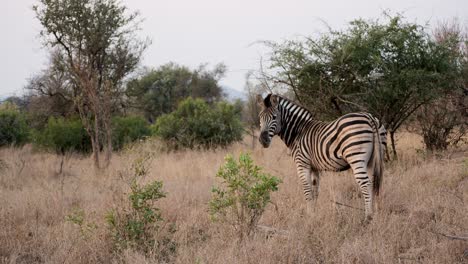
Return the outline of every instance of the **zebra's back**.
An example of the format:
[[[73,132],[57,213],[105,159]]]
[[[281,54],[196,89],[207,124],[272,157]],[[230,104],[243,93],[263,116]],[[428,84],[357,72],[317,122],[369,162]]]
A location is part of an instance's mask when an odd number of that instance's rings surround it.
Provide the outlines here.
[[[372,152],[373,136],[373,126],[379,128],[379,122],[368,113],[349,113],[331,122],[310,122],[299,138],[293,153],[300,154],[295,156],[300,159],[308,159],[311,165],[312,169],[320,171],[342,171],[350,168],[350,164],[363,160],[367,163]]]

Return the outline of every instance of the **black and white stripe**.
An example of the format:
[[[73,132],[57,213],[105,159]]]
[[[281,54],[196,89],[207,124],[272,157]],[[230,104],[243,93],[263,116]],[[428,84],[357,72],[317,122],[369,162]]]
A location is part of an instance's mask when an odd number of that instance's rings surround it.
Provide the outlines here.
[[[364,198],[366,215],[369,219],[372,214],[372,204],[373,196],[379,194],[382,179],[383,167],[383,156],[386,149],[386,130],[377,119],[368,113],[353,113],[347,114],[331,122],[316,121],[308,110],[281,96],[269,94],[264,100],[259,94],[257,99],[262,108],[260,115],[261,130],[260,139],[261,144],[266,148],[270,145],[272,137],[276,135],[280,136],[291,152],[297,168],[297,172],[303,187],[304,193],[307,200],[316,200],[318,193],[320,171],[342,171],[351,168]]]

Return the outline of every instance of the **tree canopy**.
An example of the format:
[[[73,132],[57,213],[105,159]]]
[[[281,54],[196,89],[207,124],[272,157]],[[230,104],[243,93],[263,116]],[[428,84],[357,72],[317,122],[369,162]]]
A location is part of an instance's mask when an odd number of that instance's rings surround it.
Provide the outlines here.
[[[156,69],[152,69],[147,71],[140,76],[132,79],[128,82],[126,92],[131,101],[131,105],[141,111],[147,119],[153,122],[158,116],[172,112],[177,108],[178,103],[188,97],[196,98],[200,98],[210,103],[219,100],[222,95],[222,89],[218,82],[224,75],[226,68],[223,64],[216,65],[213,70],[207,70],[205,65],[200,66],[197,70],[191,70],[187,67],[178,65],[174,63],[169,63]]]
[[[268,43],[272,50],[270,67],[278,72],[269,78],[276,82],[288,85],[295,93],[299,101],[314,111],[316,115],[326,119],[331,119],[348,112],[357,111],[369,111],[381,119],[389,131],[394,144],[393,135],[414,111],[446,90],[455,88],[457,77],[462,69],[457,62],[458,53],[453,53],[452,42],[438,43],[426,33],[424,28],[416,24],[407,22],[400,16],[386,16],[384,21],[368,21],[360,19],[352,21],[347,29],[340,31],[331,31],[316,38],[312,37],[297,41],[287,41],[283,43]]]

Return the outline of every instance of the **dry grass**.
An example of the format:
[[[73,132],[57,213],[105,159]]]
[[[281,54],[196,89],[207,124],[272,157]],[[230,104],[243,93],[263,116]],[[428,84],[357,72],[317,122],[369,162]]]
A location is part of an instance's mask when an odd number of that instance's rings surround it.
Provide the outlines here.
[[[219,151],[184,151],[170,154],[154,151],[155,145],[146,144],[134,150],[116,155],[108,171],[97,173],[92,169],[92,159],[76,156],[64,160],[63,171],[59,173],[61,158],[54,155],[33,152],[30,148],[0,150],[0,263],[154,263],[157,256],[148,256],[129,250],[117,254],[112,252],[110,239],[104,217],[111,208],[120,206],[128,191],[127,178],[119,176],[128,169],[132,161],[140,152],[151,151],[156,154],[146,181],[163,180],[168,195],[158,203],[166,223],[175,223],[176,231],[169,234],[177,246],[176,252],[169,257],[170,263],[468,263],[468,241],[450,239],[440,234],[468,236],[468,158],[466,152],[440,154],[438,158],[425,157],[416,150],[421,147],[419,138],[411,134],[401,134],[399,138],[400,160],[387,165],[378,211],[371,223],[363,224],[364,212],[332,203],[335,201],[362,208],[362,201],[350,172],[323,174],[318,204],[313,212],[308,210],[297,179],[294,166],[282,143],[276,139],[269,150],[257,148],[250,151],[255,161],[268,172],[281,178],[283,182],[261,221],[262,225],[288,231],[286,234],[266,236],[261,232],[239,245],[230,227],[210,221],[207,209],[215,174],[227,153],[237,154],[250,148],[241,144]],[[77,226],[64,219],[76,208],[82,208],[86,214],[85,222],[97,224],[97,228],[83,235]]]

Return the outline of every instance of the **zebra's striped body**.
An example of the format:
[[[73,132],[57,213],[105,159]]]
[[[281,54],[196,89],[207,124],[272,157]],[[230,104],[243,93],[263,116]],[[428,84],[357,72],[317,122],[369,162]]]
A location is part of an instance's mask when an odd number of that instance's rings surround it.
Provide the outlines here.
[[[264,147],[268,147],[274,134],[280,136],[290,150],[295,162],[300,180],[307,200],[314,200],[318,197],[319,171],[341,171],[351,168],[363,195],[365,204],[366,216],[370,218],[372,214],[372,204],[373,194],[378,195],[382,175],[383,155],[386,145],[386,133],[385,129],[376,118],[367,113],[353,113],[347,114],[331,122],[324,122],[313,119],[312,114],[306,109],[282,97],[270,94],[264,99],[259,95],[258,100],[263,109],[260,114],[261,128],[260,141]]]

